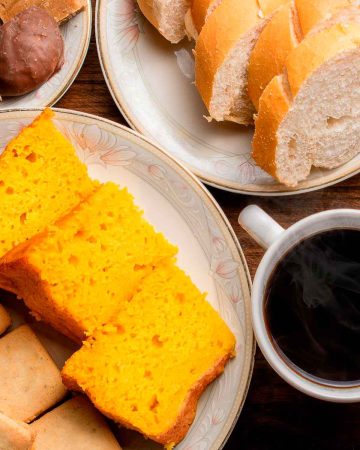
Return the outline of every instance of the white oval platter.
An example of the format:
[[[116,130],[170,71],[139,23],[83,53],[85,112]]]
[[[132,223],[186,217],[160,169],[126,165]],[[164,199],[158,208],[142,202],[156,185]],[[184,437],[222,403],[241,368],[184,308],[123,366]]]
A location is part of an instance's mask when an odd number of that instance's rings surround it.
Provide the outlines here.
[[[81,113],[55,109],[55,119],[59,128],[72,142],[77,150],[79,158],[87,165],[91,176],[103,182],[112,181],[128,188],[135,198],[136,203],[144,210],[145,217],[174,244],[179,247],[178,264],[189,274],[200,289],[208,293],[208,300],[218,311],[234,332],[237,339],[237,356],[228,364],[223,375],[206,390],[199,403],[196,419],[184,441],[177,446],[177,450],[217,450],[222,448],[238,417],[244,403],[252,372],[255,347],[250,316],[250,279],[245,258],[230,224],[215,201],[203,185],[186,169],[173,158],[136,133],[110,121]],[[21,110],[0,113],[0,149],[40,112],[32,110]],[[57,349],[57,360],[61,366],[69,351],[69,345],[55,339],[52,343]],[[146,449],[154,448],[150,441],[143,441],[140,447]],[[125,450],[133,448],[129,445],[124,445]]]
[[[193,45],[185,39],[177,45],[171,45],[146,21],[137,8],[135,0],[97,0],[95,28],[99,55],[105,79],[115,102],[131,127],[145,136],[150,138],[162,148],[182,162],[195,174],[207,184],[226,190],[239,193],[267,196],[272,195],[293,195],[320,189],[339,182],[354,175],[360,171],[360,155],[341,167],[331,170],[314,169],[308,179],[294,188],[289,188],[278,183],[256,166],[250,155],[253,127],[242,127],[236,124],[209,122],[205,119],[207,112],[194,85],[194,61],[192,53]]]

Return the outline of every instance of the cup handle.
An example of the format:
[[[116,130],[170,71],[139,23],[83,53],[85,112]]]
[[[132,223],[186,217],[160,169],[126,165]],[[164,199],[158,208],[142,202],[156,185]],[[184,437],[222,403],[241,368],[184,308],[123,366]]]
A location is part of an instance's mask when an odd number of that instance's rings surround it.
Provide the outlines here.
[[[286,230],[259,207],[255,205],[249,205],[242,210],[239,216],[238,221],[244,230],[261,246],[266,249],[272,245],[280,236]]]

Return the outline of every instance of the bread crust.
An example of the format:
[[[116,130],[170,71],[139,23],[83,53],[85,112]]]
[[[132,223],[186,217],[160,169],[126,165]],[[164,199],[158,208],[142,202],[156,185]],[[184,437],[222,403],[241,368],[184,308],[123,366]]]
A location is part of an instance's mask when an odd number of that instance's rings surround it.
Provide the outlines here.
[[[259,8],[257,0],[224,0],[209,17],[202,29],[196,44],[195,53],[195,63],[196,85],[203,100],[208,109],[211,101],[213,86],[216,74],[225,60],[229,52],[244,34],[257,24],[261,19],[259,16]]]
[[[32,6],[37,6],[46,9],[55,19],[59,23],[63,23],[67,21],[75,15],[85,9],[87,5],[86,0],[3,0],[0,4],[0,17],[5,23],[19,13]]]
[[[192,4],[191,10],[191,14],[194,25],[198,33],[200,33],[202,28],[205,23],[208,10],[210,6],[216,0],[194,0]]]
[[[287,74],[290,89],[293,96],[295,97],[302,85],[311,74],[315,71],[323,64],[334,57],[339,53],[343,51],[355,49],[360,45],[357,41],[359,34],[360,26],[355,24],[338,24],[319,33],[311,35],[304,39],[301,44],[292,51],[289,56],[285,67]]]
[[[291,1],[277,11],[261,33],[249,60],[248,85],[249,96],[257,111],[259,108],[259,100],[263,91],[274,76],[282,73],[287,58],[289,54],[299,43],[299,35],[293,21],[293,17],[296,13],[294,10],[294,5]]]
[[[325,19],[329,14],[333,15],[337,11],[351,6],[354,2],[354,0],[315,0],[317,1],[309,0],[295,0],[295,3],[299,19],[300,26],[304,35],[307,35],[313,28],[317,24],[321,21]]]
[[[278,7],[289,0],[264,0],[260,1],[256,0],[223,0],[210,16],[204,25],[198,38],[195,50],[195,73],[196,85],[203,100],[209,110],[213,93],[213,88],[217,72],[225,61],[229,53],[242,38],[262,22],[267,17]]]
[[[148,435],[147,437],[154,441],[171,448],[185,437],[195,417],[197,404],[201,395],[208,385],[218,377],[224,370],[227,363],[234,355],[230,353],[225,356],[215,363],[214,367],[204,374],[200,380],[198,380],[189,392],[188,396],[185,400],[181,411],[178,416],[177,420],[170,429],[160,435]],[[62,372],[62,376],[63,382],[68,389],[83,392],[87,395],[97,408],[106,416],[125,427],[142,433],[142,431],[134,426],[123,418],[114,416],[101,408],[91,396],[89,392],[82,390],[75,380],[66,374],[66,365]]]
[[[281,182],[287,184],[278,175],[276,166],[277,136],[279,128],[294,101],[296,102],[296,96],[303,85],[321,66],[342,52],[350,51],[359,47],[360,43],[360,26],[355,24],[343,25],[338,24],[319,33],[310,35],[301,42],[290,54],[287,61],[284,74],[274,77],[263,92],[259,102],[259,111],[255,121],[255,130],[252,155],[257,164],[264,170]]]
[[[182,29],[178,30],[173,34],[166,32],[163,28],[161,23],[162,19],[158,16],[161,14],[161,10],[156,3],[156,0],[137,0],[138,5],[140,9],[143,14],[152,25],[157,29],[159,33],[169,41],[174,44],[180,42],[185,36],[185,20],[186,4],[185,6],[185,10],[183,14],[182,21]]]
[[[251,55],[249,66],[249,74],[248,81],[250,98],[257,111],[259,107],[259,98],[266,87],[273,77],[282,73],[288,57],[310,31],[315,32],[320,25],[326,26],[326,22],[335,17],[338,22],[341,19],[335,15],[342,11],[348,10],[354,4],[354,0],[293,0],[275,12],[273,16],[262,32]],[[355,12],[357,8],[353,8]]]
[[[259,107],[259,112],[255,119],[255,131],[252,144],[252,155],[258,166],[277,179],[276,169],[277,130],[287,113],[290,106],[290,100],[286,92],[284,85],[284,77],[280,75],[273,78],[264,91],[260,98]]]

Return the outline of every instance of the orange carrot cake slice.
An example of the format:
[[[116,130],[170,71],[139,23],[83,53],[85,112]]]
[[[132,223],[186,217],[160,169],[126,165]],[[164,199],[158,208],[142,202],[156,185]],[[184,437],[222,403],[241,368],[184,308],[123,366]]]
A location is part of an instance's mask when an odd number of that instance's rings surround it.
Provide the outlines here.
[[[126,189],[121,190],[114,183],[106,183],[87,199],[78,205],[71,213],[59,220],[45,231],[7,254],[0,262],[0,274],[11,280],[14,292],[23,299],[34,314],[74,340],[80,341],[97,326],[108,323],[112,316],[121,310],[125,302],[131,299],[140,281],[158,265],[174,256],[177,250],[143,218],[142,213],[133,202],[133,198]]]
[[[227,362],[234,354],[235,338],[226,324],[184,272],[172,264],[158,267],[146,277],[131,301],[126,306],[116,320],[97,330],[67,362],[62,372],[65,385],[69,388],[85,392],[101,412],[126,427],[131,428],[160,443],[171,447],[184,437],[193,421],[199,397],[209,383],[222,373]]]

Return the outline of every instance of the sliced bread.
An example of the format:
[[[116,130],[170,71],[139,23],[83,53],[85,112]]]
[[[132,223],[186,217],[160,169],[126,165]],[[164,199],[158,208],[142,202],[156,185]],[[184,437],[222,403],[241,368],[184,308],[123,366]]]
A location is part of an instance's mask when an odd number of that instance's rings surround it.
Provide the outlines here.
[[[175,44],[182,40],[185,36],[185,16],[190,4],[190,0],[137,0],[140,10],[153,26],[169,41]]]
[[[225,323],[183,271],[171,264],[155,269],[144,281],[131,301],[113,323],[98,330],[66,363],[62,373],[64,382],[69,388],[84,391],[101,412],[124,426],[139,431],[146,436],[170,448],[184,437],[194,419],[198,399],[208,384],[222,372],[227,362],[234,354],[235,338]]]
[[[247,86],[249,58],[259,35],[270,18],[271,14],[280,6],[284,4],[289,0],[272,0],[260,2],[256,0],[223,0],[219,6],[212,12],[202,29],[196,44],[195,53],[195,62],[196,84],[200,94],[209,112],[210,117],[218,121],[228,120],[247,125],[253,123],[254,108],[248,94]]]
[[[258,108],[260,96],[273,77],[282,73],[289,53],[297,46],[304,37],[310,33],[315,33],[328,28],[338,23],[360,22],[360,8],[356,5],[357,1],[351,0],[310,0],[294,0],[280,8],[275,13],[260,35],[252,53],[250,59],[248,77],[248,89],[249,95],[257,111]]]
[[[258,165],[281,182],[289,186],[295,186],[309,175],[312,166],[324,168],[333,168],[345,163],[360,151],[360,24],[337,24],[330,28],[308,36],[290,54],[286,62],[284,74],[277,76],[269,83],[260,99],[253,143],[253,156]]]
[[[207,19],[216,8],[218,6],[219,6],[222,0],[193,0],[189,9],[186,14],[185,21],[187,35],[196,41]]]
[[[81,341],[94,327],[106,323],[112,315],[118,312],[134,293],[139,282],[158,264],[175,255],[177,249],[170,244],[145,221],[140,210],[135,205],[132,197],[125,189],[121,190],[114,183],[106,183],[70,213],[45,231],[7,254],[0,263],[0,273],[12,281],[14,292],[22,298],[35,315],[75,341]]]

